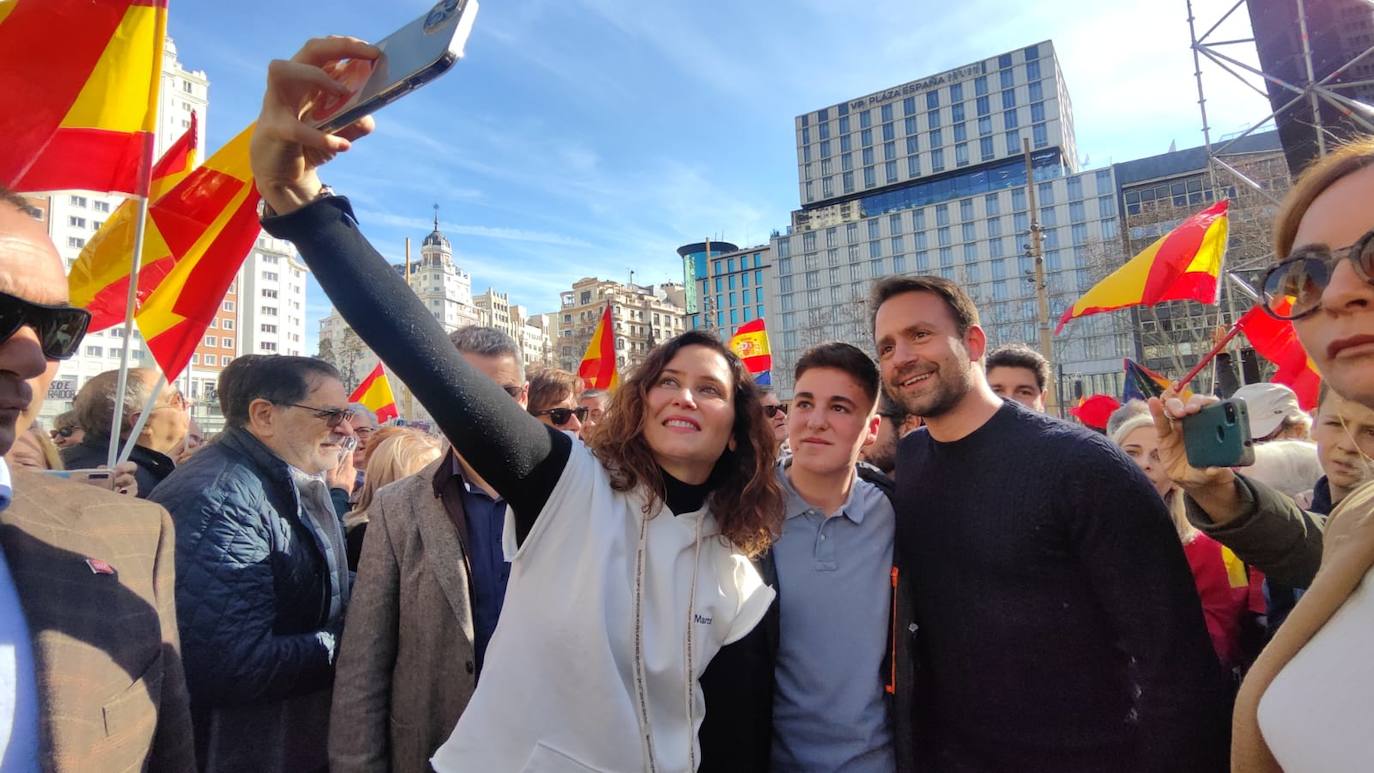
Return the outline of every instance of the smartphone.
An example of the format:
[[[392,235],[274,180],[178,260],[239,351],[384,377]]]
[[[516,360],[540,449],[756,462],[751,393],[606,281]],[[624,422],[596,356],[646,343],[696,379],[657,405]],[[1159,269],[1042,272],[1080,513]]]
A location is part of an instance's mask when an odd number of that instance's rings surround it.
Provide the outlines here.
[[[1217,467],[1240,467],[1254,464],[1255,458],[1253,441],[1250,435],[1247,408],[1244,399],[1233,398],[1208,406],[1195,414],[1185,417],[1182,422],[1186,455],[1190,465],[1196,468]]]
[[[476,17],[479,5],[477,0],[440,0],[428,12],[375,44],[382,54],[375,60],[347,60],[336,65],[330,75],[351,88],[350,96],[324,95],[308,116],[315,127],[331,134],[426,84],[445,72],[460,58]]]
[[[83,482],[99,481],[104,487],[109,488],[111,484],[111,470],[104,468],[88,468],[84,469],[62,470],[42,470],[43,474],[55,477]]]

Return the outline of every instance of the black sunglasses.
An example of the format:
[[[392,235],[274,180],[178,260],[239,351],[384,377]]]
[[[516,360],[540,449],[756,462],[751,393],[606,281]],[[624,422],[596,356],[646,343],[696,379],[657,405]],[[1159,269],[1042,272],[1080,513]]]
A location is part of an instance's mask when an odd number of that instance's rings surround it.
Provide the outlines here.
[[[300,404],[288,403],[274,403],[282,406],[299,408],[312,412],[316,418],[325,419],[328,427],[333,429],[352,419],[356,412],[351,408],[328,409]]]
[[[766,416],[771,419],[775,417],[779,412],[787,416],[787,409],[785,405],[779,404],[763,405]]]
[[[512,398],[518,399],[523,391],[523,387],[519,386],[503,385],[501,388]]]
[[[548,415],[555,426],[563,426],[568,423],[571,417],[576,416],[579,422],[585,421],[589,409],[583,407],[573,408],[559,407],[540,411],[533,414],[536,416]]]
[[[9,341],[23,326],[30,326],[35,330],[45,357],[52,360],[64,360],[76,354],[91,318],[90,313],[84,309],[63,305],[48,305],[35,303],[6,293],[0,293],[0,342]]]
[[[1284,320],[1301,319],[1317,311],[1323,294],[1339,261],[1348,258],[1363,281],[1374,283],[1374,231],[1370,231],[1348,248],[1334,250],[1324,245],[1313,245],[1302,247],[1266,273],[1263,284],[1265,300],[1264,309],[1270,316]]]
[[[58,429],[54,429],[50,431],[50,436],[54,439],[61,437],[62,438],[70,438],[75,432],[77,428],[69,426]]]

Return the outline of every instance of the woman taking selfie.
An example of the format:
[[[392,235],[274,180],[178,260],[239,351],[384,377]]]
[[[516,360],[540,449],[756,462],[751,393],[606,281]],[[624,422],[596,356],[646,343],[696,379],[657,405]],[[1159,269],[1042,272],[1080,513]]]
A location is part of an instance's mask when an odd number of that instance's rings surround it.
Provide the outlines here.
[[[1211,533],[1225,543],[1227,535],[1266,533],[1262,546],[1274,563],[1300,564],[1321,560],[1311,585],[1250,670],[1238,696],[1234,721],[1232,767],[1237,771],[1366,770],[1374,756],[1374,733],[1370,733],[1368,698],[1374,688],[1369,652],[1374,650],[1374,583],[1365,583],[1374,568],[1374,487],[1367,483],[1349,493],[1331,513],[1317,542],[1316,520],[1228,470],[1188,468],[1177,423],[1169,419],[1196,412],[1203,402],[1196,399],[1186,407],[1171,399],[1167,419],[1157,402],[1152,405],[1170,474],[1206,518],[1225,526]],[[1364,138],[1334,151],[1305,170],[1288,194],[1275,226],[1276,265],[1266,275],[1264,287],[1269,313],[1292,321],[1302,345],[1331,390],[1352,401],[1374,408],[1374,179],[1374,138]],[[1269,574],[1265,560],[1253,564]]]
[[[486,658],[477,690],[454,731],[431,760],[438,771],[695,770],[701,755],[696,736],[705,708],[699,680],[712,656],[753,629],[774,597],[747,558],[763,550],[780,524],[781,496],[773,474],[773,443],[755,390],[738,358],[711,336],[689,332],[654,350],[614,397],[610,426],[590,448],[530,415],[454,350],[443,330],[392,268],[361,236],[347,202],[322,188],[314,169],[372,128],[368,118],[330,137],[299,121],[319,91],[339,92],[322,68],[345,58],[374,59],[377,49],[349,38],[310,40],[291,62],[272,62],[262,113],[252,143],[253,172],[268,209],[264,224],[271,234],[292,240],[344,318],[412,390],[465,459],[511,506],[505,544],[512,561],[504,611]]]

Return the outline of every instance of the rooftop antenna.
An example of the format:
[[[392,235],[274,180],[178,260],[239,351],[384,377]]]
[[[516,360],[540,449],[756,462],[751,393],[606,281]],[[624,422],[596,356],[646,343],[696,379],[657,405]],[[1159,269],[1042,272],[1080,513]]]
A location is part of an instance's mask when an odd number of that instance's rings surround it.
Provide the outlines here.
[[[433,206],[434,212],[434,230],[437,232],[439,229],[439,220],[438,216],[439,206],[436,202]]]

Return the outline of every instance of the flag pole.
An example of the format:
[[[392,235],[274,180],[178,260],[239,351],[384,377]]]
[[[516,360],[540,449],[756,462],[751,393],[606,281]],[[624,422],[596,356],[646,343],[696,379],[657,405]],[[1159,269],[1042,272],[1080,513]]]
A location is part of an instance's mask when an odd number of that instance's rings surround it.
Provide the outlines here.
[[[115,391],[112,396],[115,407],[122,405],[127,386],[132,334],[137,304],[138,278],[150,204],[151,177],[157,136],[160,125],[161,84],[165,35],[165,14],[161,14],[162,23],[155,25],[153,46],[154,62],[150,88],[151,129],[144,138],[136,186],[139,203],[129,281],[119,369]],[[123,419],[122,410],[115,410],[112,417],[110,441],[107,456],[107,466],[113,468],[118,458],[120,431]]]
[[[130,431],[130,435],[118,457],[117,463],[122,464],[128,460],[134,447],[137,443],[137,439],[143,430],[161,392],[168,383],[165,374],[162,374],[153,388],[143,406],[138,420]]]
[[[1199,361],[1186,375],[1171,387],[1172,391],[1178,393],[1200,373],[1227,345],[1240,331],[1240,325],[1238,320],[1230,327],[1225,336],[1218,341]]]

